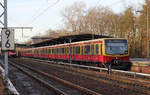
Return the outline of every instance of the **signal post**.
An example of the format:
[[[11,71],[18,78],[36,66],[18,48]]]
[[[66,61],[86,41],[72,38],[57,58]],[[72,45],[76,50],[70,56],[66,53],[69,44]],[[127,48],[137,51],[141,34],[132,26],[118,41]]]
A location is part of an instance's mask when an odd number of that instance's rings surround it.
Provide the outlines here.
[[[5,27],[0,27],[1,30],[2,28],[1,34],[2,48],[2,53],[4,53],[4,58],[2,57],[4,59],[2,59],[4,63],[5,73],[5,85],[7,89],[9,85],[8,84],[8,52],[15,49],[14,33],[15,32],[14,29],[32,29],[32,27],[8,27],[7,11],[7,0],[3,0],[1,1],[0,2],[0,7],[3,8],[3,12],[0,14],[0,18],[2,18],[3,15],[3,20],[1,21],[0,19],[0,23]]]

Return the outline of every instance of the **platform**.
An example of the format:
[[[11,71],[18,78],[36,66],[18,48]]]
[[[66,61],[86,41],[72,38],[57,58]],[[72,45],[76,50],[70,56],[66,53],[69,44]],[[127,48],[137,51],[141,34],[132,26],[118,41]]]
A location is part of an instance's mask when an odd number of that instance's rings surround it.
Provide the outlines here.
[[[132,63],[131,71],[136,72],[146,73],[150,74],[150,59],[142,58],[130,58],[130,60]]]
[[[142,58],[130,58],[130,60],[134,66],[150,66],[150,59]]]
[[[9,79],[8,80],[8,85],[9,85],[7,90],[4,83],[4,69],[2,67],[3,62],[0,58],[0,95],[20,95],[18,92]]]
[[[0,95],[8,95],[7,91],[5,89],[4,81],[2,73],[2,71],[0,71]]]

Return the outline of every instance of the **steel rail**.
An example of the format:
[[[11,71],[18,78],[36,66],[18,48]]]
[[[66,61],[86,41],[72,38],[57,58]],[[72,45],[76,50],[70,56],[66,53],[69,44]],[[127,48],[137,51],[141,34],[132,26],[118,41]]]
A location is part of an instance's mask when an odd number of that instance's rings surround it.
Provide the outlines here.
[[[82,68],[93,69],[101,71],[99,72],[103,71],[107,72],[108,70],[109,69],[105,68],[90,66],[80,65],[67,63],[59,62],[49,61],[37,59],[33,59],[36,60],[44,62],[48,62],[51,63],[52,62],[57,64],[64,65],[72,66]],[[150,74],[141,73],[129,71],[118,70],[112,69],[112,72],[121,73],[133,75],[133,77],[139,76],[150,77]]]
[[[18,65],[24,66],[24,67],[36,72],[41,74],[47,77],[52,78],[61,82],[67,85],[75,88],[87,94],[88,95],[102,95],[96,92],[91,90],[84,87],[82,87],[78,85],[74,84],[70,82],[59,78],[44,72],[37,70],[34,69],[28,66],[21,64]]]
[[[146,89],[149,89],[150,85],[146,85],[150,83],[144,82],[143,84],[143,81],[136,80],[129,78],[121,77],[123,76],[119,77],[119,78],[114,75],[108,75],[106,74],[101,76],[102,78],[102,79],[97,77],[93,77],[89,75],[91,74],[85,74],[81,71],[81,75],[82,74],[85,76],[86,75],[87,78],[93,79],[97,81],[103,81],[103,82],[108,84],[112,84],[125,89],[131,90],[137,92],[146,93],[144,94],[149,94],[150,92],[150,91]],[[44,60],[44,63],[42,59],[42,62],[40,59],[40,63],[43,63],[48,65],[53,66],[53,65],[48,64],[46,60],[46,64]],[[59,66],[61,65],[56,65],[56,67],[60,67],[62,68],[64,67]],[[76,71],[80,73],[80,70],[78,70]],[[34,61],[36,60],[31,60]],[[59,69],[61,68],[57,68]],[[69,73],[71,73],[70,71]],[[39,60],[38,61],[39,63]]]
[[[9,61],[10,64],[18,69],[29,76],[41,83],[45,85],[47,88],[52,89],[58,93],[56,94],[65,95],[69,95],[65,93],[60,90],[52,85],[51,85],[48,83],[42,80],[37,77],[22,69],[18,66],[10,62]]]
[[[110,80],[115,82],[116,84],[114,85],[117,85],[123,88],[129,89],[135,91],[139,91],[145,93],[145,94],[150,93],[150,91],[146,90],[146,89],[150,88],[150,85],[147,84],[150,84],[150,82],[141,80],[137,80],[130,78],[126,78],[121,76],[118,78],[114,76],[116,75],[112,75],[110,76],[104,75],[103,78],[104,76],[106,80]],[[76,72],[80,72],[82,75],[83,72],[78,71]],[[90,73],[89,75],[88,73],[89,77],[87,78],[90,78]],[[104,81],[107,83],[109,82]]]

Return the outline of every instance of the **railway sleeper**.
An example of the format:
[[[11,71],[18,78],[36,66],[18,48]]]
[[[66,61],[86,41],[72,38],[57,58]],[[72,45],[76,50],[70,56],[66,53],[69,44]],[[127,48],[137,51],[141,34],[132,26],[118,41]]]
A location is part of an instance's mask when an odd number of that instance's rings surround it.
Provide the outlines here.
[[[150,83],[148,86],[148,83],[143,83],[135,80],[133,81],[134,80],[125,79],[121,77],[109,76],[108,77],[108,78],[112,78],[110,79],[121,81],[125,83],[129,82],[131,84],[136,84],[138,86],[142,86],[148,88],[150,87]]]

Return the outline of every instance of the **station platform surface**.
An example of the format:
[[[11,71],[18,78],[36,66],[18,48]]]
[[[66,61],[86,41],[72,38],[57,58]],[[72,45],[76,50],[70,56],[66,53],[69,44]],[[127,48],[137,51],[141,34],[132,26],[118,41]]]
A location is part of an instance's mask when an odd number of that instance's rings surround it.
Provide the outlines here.
[[[3,76],[1,70],[0,73],[0,95],[8,95],[8,92],[5,88]]]
[[[136,72],[138,72],[150,74],[150,57],[149,59],[145,58],[130,58],[130,60],[132,63],[131,71]]]
[[[130,60],[134,66],[150,66],[150,57],[149,59],[145,58],[130,58]]]

